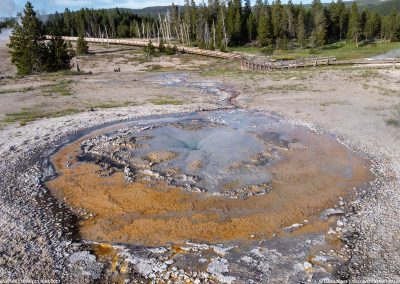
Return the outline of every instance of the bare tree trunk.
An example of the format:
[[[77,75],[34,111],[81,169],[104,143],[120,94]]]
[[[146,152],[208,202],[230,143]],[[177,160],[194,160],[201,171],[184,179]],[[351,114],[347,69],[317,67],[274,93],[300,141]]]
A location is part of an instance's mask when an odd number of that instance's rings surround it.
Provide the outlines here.
[[[177,26],[175,24],[175,31],[177,38],[178,42],[180,42],[180,37]]]
[[[225,25],[225,19],[223,9],[221,8],[222,17],[223,29],[224,36],[225,46],[226,51],[227,49],[227,43],[228,45],[226,32]]]
[[[213,48],[216,49],[216,32],[214,20],[213,21],[213,28],[212,26],[213,32]]]
[[[160,46],[160,40],[159,31],[157,28],[157,36],[158,42],[158,46]]]
[[[191,45],[190,40],[189,32],[189,28],[185,23],[184,25],[186,33],[186,35],[188,46],[190,46]]]
[[[204,42],[209,46],[211,42],[210,37],[210,32],[208,27],[208,23],[207,21],[205,25],[204,38]]]
[[[180,30],[181,34],[182,44],[185,45],[185,40],[183,28],[183,24],[181,21],[180,26]]]
[[[108,38],[109,40],[108,35],[107,28],[105,25],[105,31],[107,40],[107,44],[109,48],[109,43]]]
[[[140,29],[138,22],[136,22],[136,25],[138,33],[139,38],[141,38],[141,34]]]
[[[165,36],[165,35],[163,27],[163,23],[160,13],[159,14],[159,23],[161,31],[161,34],[164,40]]]
[[[168,34],[168,39],[169,41],[172,37],[171,26],[171,20],[169,16],[167,17],[166,18],[166,22]]]
[[[169,36],[168,34],[168,30],[166,17],[165,16],[162,22],[163,27],[165,35],[164,37],[166,37],[163,39],[167,40]]]

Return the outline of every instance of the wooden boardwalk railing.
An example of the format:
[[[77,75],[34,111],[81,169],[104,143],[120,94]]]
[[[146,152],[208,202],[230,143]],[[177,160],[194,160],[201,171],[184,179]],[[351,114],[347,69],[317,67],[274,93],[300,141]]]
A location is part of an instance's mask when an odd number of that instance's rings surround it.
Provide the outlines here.
[[[252,59],[248,59],[243,57],[241,60],[241,65],[242,69],[257,70],[264,70],[283,69],[313,67],[324,65],[324,66],[329,65],[336,61],[336,58],[332,57],[318,58],[302,59],[298,60],[276,61],[261,61]]]
[[[400,63],[400,58],[394,58],[378,60],[369,60],[365,59],[359,60],[343,60],[339,61],[334,57],[329,57],[309,58],[294,60],[277,61],[269,60],[262,60],[255,58],[250,58],[239,53],[233,52],[230,53],[226,52],[207,50],[194,47],[189,47],[178,45],[177,48],[180,52],[224,59],[240,60],[242,69],[251,70],[259,70],[261,71],[266,70],[300,68],[334,65],[359,65],[382,64],[393,64],[393,67]],[[123,45],[143,47],[149,44],[149,40],[137,39],[118,39],[92,38],[88,37],[84,39],[90,43],[103,43],[119,45]],[[67,41],[77,41],[78,37],[73,37],[63,36],[63,39]]]
[[[278,61],[262,61],[254,59],[250,59],[243,57],[241,59],[241,68],[248,70],[257,70],[261,71],[265,70],[284,69],[314,67],[321,66],[336,65],[392,65],[395,69],[396,65],[400,63],[400,58],[391,58],[375,60],[362,59],[358,60],[342,60],[338,61],[335,57],[331,57],[311,58],[294,60]]]
[[[202,49],[195,47],[190,47],[182,46],[178,45],[177,47],[178,51],[190,54],[195,54],[224,59],[233,59],[240,60],[241,55],[237,53],[229,53]],[[88,37],[84,39],[90,43],[106,43],[120,45],[136,46],[141,47],[147,46],[149,42],[148,40],[134,39],[116,39],[94,38],[88,38]],[[78,37],[73,37],[63,36],[63,39],[67,41],[77,41]]]

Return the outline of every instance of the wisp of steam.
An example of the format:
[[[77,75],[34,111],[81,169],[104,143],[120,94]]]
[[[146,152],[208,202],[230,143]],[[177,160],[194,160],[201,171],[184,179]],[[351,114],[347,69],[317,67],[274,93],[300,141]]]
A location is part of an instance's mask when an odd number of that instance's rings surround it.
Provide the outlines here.
[[[0,33],[0,43],[3,43],[8,41],[10,36],[12,32],[12,29],[10,28],[6,28],[8,29],[2,29]]]
[[[15,2],[14,0],[1,0],[0,7],[0,17],[8,17],[12,16],[14,12],[16,7]]]
[[[376,60],[383,59],[400,58],[400,48],[398,49],[394,49],[386,53],[378,55],[372,58]]]

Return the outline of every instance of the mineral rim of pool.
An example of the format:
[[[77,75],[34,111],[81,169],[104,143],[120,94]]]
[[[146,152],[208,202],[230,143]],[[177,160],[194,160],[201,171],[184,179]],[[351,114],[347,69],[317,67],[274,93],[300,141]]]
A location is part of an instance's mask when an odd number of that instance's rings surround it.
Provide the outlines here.
[[[84,239],[106,242],[117,242],[151,246],[183,243],[187,240],[212,243],[267,238],[292,224],[310,220],[299,232],[309,233],[327,230],[327,225],[317,217],[322,210],[333,206],[354,187],[360,187],[372,179],[369,162],[348,149],[331,136],[315,134],[304,126],[291,126],[263,113],[238,110],[229,111],[225,110],[176,116],[136,120],[97,130],[63,147],[51,158],[58,174],[56,178],[46,183],[54,194],[67,202],[77,213],[83,208],[94,216],[80,222],[80,233]]]

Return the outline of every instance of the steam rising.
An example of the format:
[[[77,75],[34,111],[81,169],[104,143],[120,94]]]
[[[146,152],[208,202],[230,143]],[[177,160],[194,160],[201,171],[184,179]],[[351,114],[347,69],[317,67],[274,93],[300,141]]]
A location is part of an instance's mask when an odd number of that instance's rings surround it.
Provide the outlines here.
[[[381,59],[385,59],[400,58],[400,49],[394,49],[390,51],[384,54],[383,54],[373,57],[373,59],[377,59],[377,60]]]
[[[13,15],[16,9],[16,5],[14,0],[1,0],[0,3],[0,17],[9,17]]]
[[[10,34],[11,36],[12,29],[10,28],[6,29],[1,30],[0,35],[0,44],[1,44],[8,41],[9,39]]]

